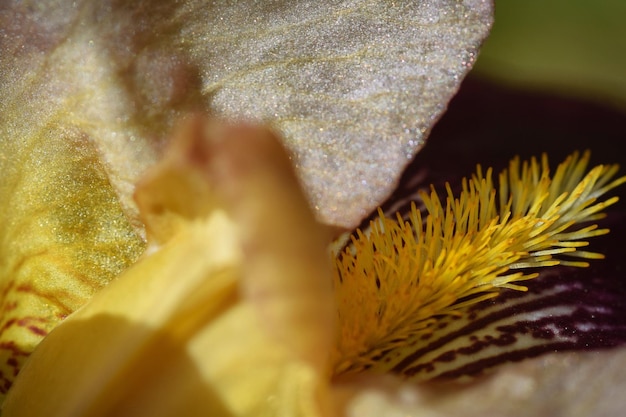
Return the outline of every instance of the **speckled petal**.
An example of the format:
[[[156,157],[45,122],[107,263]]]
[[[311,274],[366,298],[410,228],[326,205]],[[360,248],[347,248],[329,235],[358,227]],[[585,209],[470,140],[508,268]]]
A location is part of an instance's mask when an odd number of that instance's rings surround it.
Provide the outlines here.
[[[219,116],[268,122],[280,131],[291,151],[310,200],[322,221],[352,228],[393,190],[401,172],[424,142],[426,136],[476,58],[480,44],[490,29],[493,7],[490,0],[382,1],[231,1],[138,2],[40,1],[9,1],[0,12],[1,39],[0,83],[3,96],[0,111],[11,122],[1,129],[15,136],[43,126],[52,115],[62,111],[68,125],[77,124],[98,140],[98,146],[126,212],[137,215],[129,195],[140,172],[155,160],[159,141],[166,137],[178,116],[189,109],[209,111]]]
[[[24,361],[43,337],[67,316],[86,302],[120,272],[134,262],[145,246],[125,216],[90,138],[78,130],[62,128],[50,123],[45,130],[18,138],[3,136],[0,141],[0,263],[0,399],[4,396]]]
[[[165,160],[154,168],[138,188],[137,197],[153,243],[146,255],[52,331],[35,350],[10,391],[2,411],[9,416],[182,416],[319,417],[326,415],[327,390],[326,365],[333,332],[333,308],[330,279],[330,263],[327,252],[328,230],[314,220],[285,152],[275,136],[265,130],[248,127],[223,127],[200,122],[185,130]],[[303,238],[294,242],[293,231],[301,233]],[[244,146],[251,154],[239,152]],[[292,210],[282,214],[284,206]]]

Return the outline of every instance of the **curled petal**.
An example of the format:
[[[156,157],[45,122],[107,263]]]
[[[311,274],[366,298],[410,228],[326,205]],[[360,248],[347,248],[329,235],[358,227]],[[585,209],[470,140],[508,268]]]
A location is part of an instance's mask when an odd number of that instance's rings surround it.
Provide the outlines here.
[[[148,175],[137,191],[137,200],[148,226],[151,247],[144,257],[57,328],[40,345],[20,375],[3,411],[11,415],[87,415],[132,415],[136,409],[151,415],[324,415],[326,363],[333,327],[329,264],[326,248],[326,231],[315,222],[282,147],[271,133],[251,127],[226,127],[193,119],[176,140],[169,156]],[[296,231],[310,237],[309,244],[294,244],[291,238]],[[297,214],[284,216],[273,215],[287,206]],[[194,198],[196,206],[186,208],[185,201]],[[247,149],[254,158],[240,150]],[[171,186],[173,177],[178,187]]]

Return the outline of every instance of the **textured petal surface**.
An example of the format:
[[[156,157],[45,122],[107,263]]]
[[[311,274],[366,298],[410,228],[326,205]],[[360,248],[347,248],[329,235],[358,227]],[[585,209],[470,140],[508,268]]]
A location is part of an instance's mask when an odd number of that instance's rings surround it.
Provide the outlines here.
[[[623,252],[626,247],[624,215],[626,206],[623,199],[609,209],[607,218],[599,221],[599,225],[611,229],[608,235],[595,238],[590,247],[606,255],[606,259],[591,262],[590,268],[577,269],[557,267],[534,281],[527,281],[528,293],[511,292],[481,305],[468,316],[458,321],[442,322],[441,338],[420,341],[421,350],[414,356],[415,362],[396,370],[410,372],[416,380],[442,376],[441,384],[421,384],[418,388],[389,379],[359,380],[356,385],[364,391],[347,408],[348,415],[363,416],[373,415],[476,416],[492,415],[505,416],[620,416],[623,412],[623,394],[626,381],[623,376],[626,314],[625,308],[626,288],[623,273],[626,268]],[[468,79],[422,151],[405,175],[397,192],[384,206],[389,212],[406,207],[401,201],[433,181],[442,190],[444,180],[456,183],[479,162],[485,166],[503,167],[507,160],[517,154],[525,157],[545,151],[552,155],[561,156],[578,149],[591,148],[594,161],[626,164],[625,155],[615,152],[616,144],[623,143],[626,136],[624,113],[591,103],[503,89],[474,79]],[[468,384],[450,383],[446,378],[481,374],[487,374]]]
[[[590,416],[617,417],[623,414],[623,388],[626,384],[623,370],[626,363],[626,353],[622,350],[604,352],[552,354],[534,360],[512,365],[505,365],[495,374],[467,384],[456,383],[415,387],[391,378],[374,381],[360,381],[347,388],[337,390],[337,397],[349,402],[344,415],[348,417],[365,417],[385,415],[391,417],[411,416],[422,417],[500,416],[505,417],[581,417]],[[351,397],[356,386],[360,391]]]
[[[330,267],[326,246],[330,236],[326,228],[316,223],[282,146],[274,135],[259,129],[208,126],[192,121],[192,129],[184,129],[163,163],[156,166],[138,188],[138,202],[152,239],[159,235],[162,239],[149,247],[147,254],[58,327],[40,344],[20,374],[2,410],[10,416],[136,416],[205,415],[228,416],[323,416],[325,407],[325,368],[333,331]],[[307,237],[294,243],[292,236],[295,230]],[[285,205],[293,210],[285,215],[275,215]],[[185,204],[192,196],[197,198],[191,209]],[[170,233],[157,233],[160,226]]]
[[[163,143],[182,114],[201,109],[224,117],[262,119],[285,134],[312,202],[321,220],[346,226],[352,225],[390,191],[404,165],[423,143],[424,135],[439,116],[471,64],[491,24],[491,2],[481,0],[421,2],[346,1],[342,2],[208,2],[192,0],[183,2],[49,1],[2,1],[0,7],[0,142],[2,262],[0,268],[3,313],[0,350],[4,351],[0,390],[5,392],[31,348],[57,323],[132,262],[142,250],[145,231],[131,196],[140,174],[157,160]]]
[[[0,188],[0,312],[0,398],[5,394],[23,362],[40,340],[57,324],[86,301],[124,269],[134,262],[143,249],[143,242],[131,226],[124,214],[91,141],[81,131],[60,128],[52,124],[47,127],[45,140],[38,134],[19,138],[7,137],[0,138],[0,167],[2,174]]]
[[[218,115],[269,121],[284,134],[288,147],[295,152],[296,161],[313,205],[318,209],[321,220],[348,227],[353,226],[393,190],[398,175],[422,145],[434,121],[438,119],[476,57],[478,47],[490,28],[492,5],[486,1],[455,1],[443,0],[428,2],[375,0],[330,2],[279,1],[249,4],[235,1],[220,2],[214,9],[196,10],[211,24],[202,42],[197,42],[188,29],[185,33],[195,56],[203,61],[203,93],[211,110]]]
[[[138,174],[154,160],[158,141],[164,138],[181,110],[202,109],[227,118],[262,120],[273,124],[285,137],[313,205],[322,221],[352,227],[391,192],[402,170],[423,143],[427,132],[441,114],[476,57],[478,48],[491,26],[492,3],[486,0],[388,1],[282,1],[258,2],[189,0],[185,2],[55,1],[5,2],[0,11],[1,42],[0,83],[2,90],[3,137],[21,135],[43,127],[52,116],[61,112],[68,125],[78,124],[97,140],[109,173],[127,211],[135,211],[129,197]]]

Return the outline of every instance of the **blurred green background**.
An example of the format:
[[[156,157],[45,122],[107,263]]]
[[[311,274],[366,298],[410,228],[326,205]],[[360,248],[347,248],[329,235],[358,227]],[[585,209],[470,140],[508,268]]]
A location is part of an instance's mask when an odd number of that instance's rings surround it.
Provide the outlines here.
[[[495,23],[490,37],[484,46],[474,69],[474,74],[528,89],[536,89],[576,97],[584,97],[614,105],[626,110],[626,0],[496,0]]]

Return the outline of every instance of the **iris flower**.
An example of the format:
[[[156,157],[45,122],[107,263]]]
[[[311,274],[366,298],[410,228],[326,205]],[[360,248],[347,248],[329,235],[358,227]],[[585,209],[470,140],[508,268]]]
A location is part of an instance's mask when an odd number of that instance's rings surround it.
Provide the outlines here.
[[[576,258],[598,258],[602,255],[580,249],[588,238],[608,232],[593,225],[579,228],[578,224],[592,220],[618,198],[596,201],[607,191],[626,181],[626,176],[612,181],[617,166],[600,166],[586,172],[588,154],[569,157],[550,178],[547,158],[522,165],[515,159],[501,178],[497,194],[489,170],[463,183],[463,193],[456,199],[448,187],[448,202],[443,206],[435,192],[421,196],[428,214],[424,220],[414,204],[408,218],[386,219],[381,211],[367,233],[359,230],[337,256],[333,273],[328,252],[329,230],[317,224],[284,150],[271,132],[246,126],[225,126],[194,118],[180,131],[163,160],[137,186],[136,198],[149,240],[144,256],[57,327],[39,345],[22,370],[4,405],[8,415],[174,415],[329,415],[336,406],[332,382],[349,374],[398,372],[413,377],[417,369],[438,366],[437,360],[413,360],[414,355],[437,338],[444,339],[451,333],[440,324],[458,328],[468,324],[478,314],[471,307],[497,295],[503,289],[526,290],[517,283],[537,276],[516,270],[557,265],[587,266]],[[448,374],[464,365],[456,360]],[[294,229],[304,236],[294,240]]]
[[[617,166],[604,164],[588,170],[589,153],[571,155],[552,173],[546,156],[524,162],[514,159],[497,181],[490,169],[479,169],[457,192],[452,184],[409,199],[393,198],[358,229],[340,237],[335,229],[319,224],[308,193],[293,166],[294,155],[283,147],[276,133],[247,124],[226,124],[199,116],[186,117],[157,163],[141,176],[133,193],[139,217],[131,216],[133,204],[117,197],[129,179],[117,176],[117,195],[109,183],[111,176],[89,137],[98,129],[66,109],[60,114],[47,114],[46,124],[31,129],[8,119],[3,133],[28,133],[3,145],[4,199],[3,269],[7,279],[3,309],[5,365],[2,370],[8,396],[3,406],[4,415],[266,415],[305,416],[399,412],[428,413],[426,391],[411,384],[420,380],[473,374],[473,369],[496,355],[490,349],[510,330],[481,328],[482,333],[464,331],[493,315],[524,304],[514,294],[526,292],[525,281],[541,281],[533,269],[561,265],[581,267],[603,256],[581,248],[591,239],[608,231],[593,224],[618,199],[601,197],[625,181],[626,177],[616,178]],[[528,346],[547,345],[533,333]],[[150,147],[135,148],[156,160]],[[13,100],[7,107],[13,111],[24,103]],[[519,319],[508,312],[505,316],[519,326]]]

